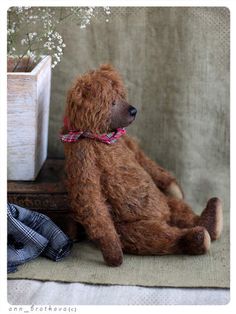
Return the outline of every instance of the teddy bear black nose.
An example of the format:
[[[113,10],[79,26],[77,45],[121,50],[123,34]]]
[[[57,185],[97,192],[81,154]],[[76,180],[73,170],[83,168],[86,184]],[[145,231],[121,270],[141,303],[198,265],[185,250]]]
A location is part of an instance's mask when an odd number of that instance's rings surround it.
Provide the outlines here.
[[[131,116],[135,116],[137,112],[137,109],[135,107],[131,106],[130,106],[128,110]]]

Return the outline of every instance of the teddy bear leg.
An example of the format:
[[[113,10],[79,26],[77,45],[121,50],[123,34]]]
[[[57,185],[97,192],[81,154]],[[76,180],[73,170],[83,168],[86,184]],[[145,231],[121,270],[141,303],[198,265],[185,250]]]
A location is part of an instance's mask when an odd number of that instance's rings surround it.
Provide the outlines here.
[[[211,198],[208,202],[199,219],[198,225],[205,227],[208,231],[211,237],[211,240],[215,240],[219,238],[221,234],[223,227],[223,219],[222,204],[220,199],[215,197],[216,198]]]
[[[215,240],[219,238],[221,234],[223,225],[223,221],[222,206],[220,199],[216,198],[211,198],[208,202],[205,208],[200,216],[194,213],[190,206],[184,202],[180,200],[173,198],[168,198],[167,200],[170,210],[170,218],[168,222],[172,226],[176,226],[180,228],[188,228],[196,226],[201,226],[205,227],[210,235],[211,240]]]
[[[182,229],[170,226],[164,222],[162,224],[153,220],[144,220],[130,223],[124,223],[118,228],[124,252],[132,254],[149,255],[181,254],[204,254],[209,250],[211,241],[207,230],[203,227],[198,226],[193,228],[186,229]]]
[[[192,210],[192,208],[183,201],[172,197],[173,198],[167,198],[167,202],[170,209],[170,217],[168,223],[168,224],[172,226],[176,226],[180,228],[190,228],[198,225],[199,220],[199,216]]]

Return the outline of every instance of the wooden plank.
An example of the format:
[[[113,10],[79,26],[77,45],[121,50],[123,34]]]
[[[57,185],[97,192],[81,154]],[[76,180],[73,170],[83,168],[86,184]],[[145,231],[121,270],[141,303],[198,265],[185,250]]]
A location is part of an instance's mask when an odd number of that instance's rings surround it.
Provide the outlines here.
[[[37,173],[35,173],[35,178],[47,157],[48,139],[49,110],[50,95],[51,85],[51,59],[47,57],[42,60],[40,69],[36,72],[37,74],[37,107],[38,105],[36,124],[36,132],[35,155],[35,168]]]
[[[35,126],[36,118],[37,88],[35,78],[26,77],[22,78],[18,77],[13,79],[11,75],[8,75],[7,111],[7,158],[8,178],[15,179],[25,178],[29,177],[33,179],[35,171],[34,165],[35,155],[34,144],[36,136],[36,130]]]
[[[47,194],[49,193],[60,194],[66,193],[65,182],[64,184],[65,179],[64,168],[64,159],[47,159],[42,168],[36,180],[37,181],[8,181],[8,192],[17,194],[21,193],[28,193],[26,194],[33,193]]]
[[[16,181],[10,181],[12,182],[8,182],[8,190],[11,191],[15,191],[15,193],[40,193],[45,194],[52,193],[57,194],[64,193],[65,189],[65,188],[62,182],[54,183],[40,183],[36,185],[32,184],[29,180],[29,183],[24,182],[18,183],[14,182]]]
[[[73,220],[70,216],[70,210],[68,197],[64,183],[65,176],[64,169],[64,159],[47,159],[38,176],[35,181],[8,181],[8,202],[13,203],[18,205],[44,214],[50,218],[67,234],[74,240],[80,240],[86,237],[84,229],[81,225],[73,221]]]
[[[10,71],[6,74],[13,79],[17,79],[22,78],[29,77],[33,78],[34,77],[36,81],[36,79],[38,74],[40,74],[43,69],[49,65],[51,65],[51,57],[49,56],[42,56],[42,58],[38,64],[31,70],[33,71],[27,72],[12,72]]]
[[[15,193],[8,193],[8,202],[16,204],[23,207],[30,208],[28,209],[44,212],[54,211],[57,212],[69,212],[68,198],[66,193],[62,194],[58,194],[52,193],[53,194],[46,193],[48,194],[20,193],[21,194]]]

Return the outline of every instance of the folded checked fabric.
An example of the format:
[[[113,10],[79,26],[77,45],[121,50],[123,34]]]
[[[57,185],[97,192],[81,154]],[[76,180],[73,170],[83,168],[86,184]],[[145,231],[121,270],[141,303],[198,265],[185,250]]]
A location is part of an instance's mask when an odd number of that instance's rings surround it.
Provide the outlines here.
[[[26,262],[34,259],[40,255],[47,257],[55,261],[59,261],[70,253],[72,247],[73,241],[63,233],[57,225],[51,221],[52,220],[43,214],[26,209],[17,205],[8,203],[7,206],[7,222],[8,234],[7,253],[8,273],[17,271],[17,266],[26,263]]]

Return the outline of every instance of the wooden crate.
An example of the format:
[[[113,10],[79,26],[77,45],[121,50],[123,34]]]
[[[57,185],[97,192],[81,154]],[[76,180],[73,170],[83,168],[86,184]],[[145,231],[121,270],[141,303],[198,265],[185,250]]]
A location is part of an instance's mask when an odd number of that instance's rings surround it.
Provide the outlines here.
[[[7,75],[7,120],[8,154],[7,167],[9,180],[34,180],[38,173],[47,156],[48,130],[49,109],[51,77],[51,57],[46,55],[42,60],[31,72],[9,72]]]
[[[68,198],[64,182],[65,177],[64,172],[64,159],[47,159],[35,181],[8,181],[8,202],[13,203],[26,208],[43,213],[49,217],[67,234],[74,239],[83,239],[86,235],[82,226],[73,222],[70,216],[70,208],[68,202]]]

